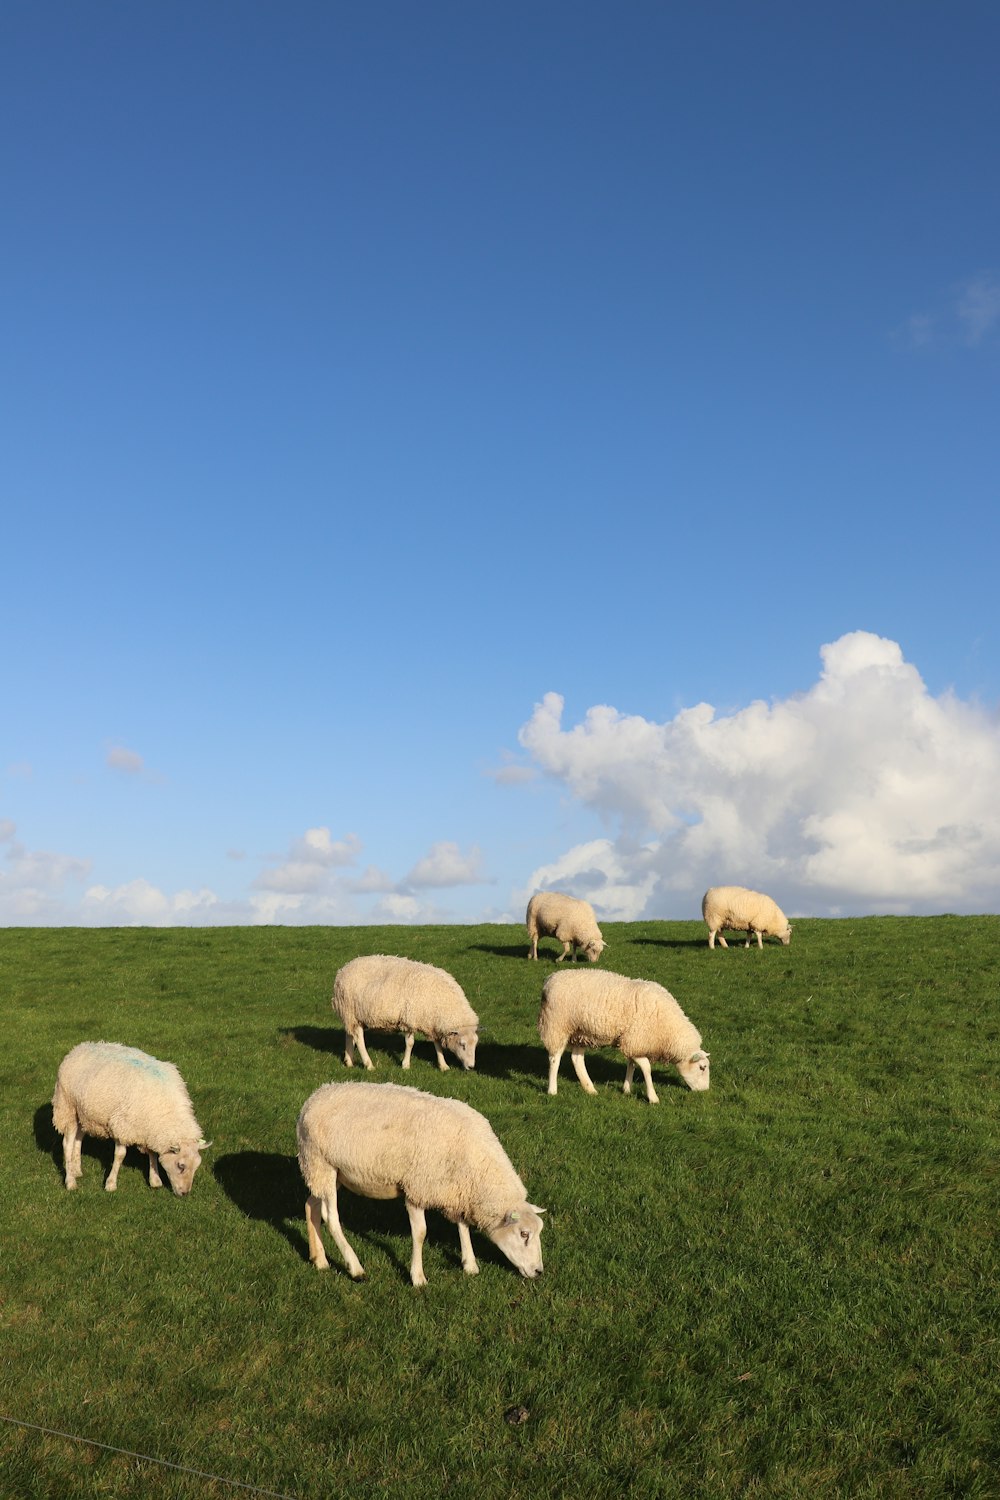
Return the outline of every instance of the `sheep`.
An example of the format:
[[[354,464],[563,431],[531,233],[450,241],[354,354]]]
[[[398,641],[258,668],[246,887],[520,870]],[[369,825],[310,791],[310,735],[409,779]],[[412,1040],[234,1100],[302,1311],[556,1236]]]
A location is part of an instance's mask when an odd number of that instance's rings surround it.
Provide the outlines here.
[[[164,1170],[175,1193],[183,1198],[190,1192],[203,1152],[208,1146],[194,1115],[187,1089],[175,1065],[118,1043],[81,1042],[68,1053],[59,1066],[52,1103],[54,1128],[62,1135],[66,1189],[75,1189],[82,1172],[82,1141],[85,1134],[114,1140],[114,1161],[104,1186],[107,1192],[116,1191],[119,1171],[129,1144],[148,1155],[150,1188],[162,1187],[157,1160]]]
[[[792,929],[783,912],[771,898],[761,893],[738,886],[723,886],[707,890],[702,903],[702,913],[709,930],[708,946],[714,948],[717,934],[720,946],[728,948],[722,929],[747,930],[746,948],[750,948],[752,936],[756,936],[758,948],[763,949],[763,935],[774,935],[785,946],[789,946]]]
[[[461,1101],[440,1098],[408,1086],[362,1082],[324,1084],[306,1100],[297,1121],[298,1160],[309,1194],[305,1209],[310,1261],[320,1271],[330,1266],[321,1239],[321,1221],[325,1221],[352,1279],[362,1279],[365,1273],[340,1224],[337,1205],[338,1182],[354,1193],[377,1200],[404,1196],[412,1237],[410,1275],[414,1288],[426,1285],[422,1262],[426,1209],[435,1208],[458,1226],[463,1272],[478,1274],[469,1228],[484,1232],[527,1279],[542,1275],[541,1209],[527,1202],[525,1188],[486,1118]]]
[[[635,1065],[642,1071],[650,1104],[659,1103],[652,1081],[650,1064],[653,1060],[673,1063],[690,1090],[701,1091],[709,1089],[709,1055],[701,1049],[701,1036],[670,993],[660,984],[607,972],[598,973],[576,970],[552,974],[544,984],[538,1028],[549,1057],[549,1095],[556,1095],[558,1067],[565,1047],[570,1046],[573,1065],[585,1093],[597,1092],[587,1072],[583,1053],[585,1048],[616,1046],[628,1060],[623,1092],[630,1094]]]
[[[441,1046],[447,1047],[467,1069],[474,1067],[479,1022],[458,982],[446,971],[426,963],[395,956],[371,955],[350,960],[335,976],[332,1006],[345,1025],[345,1066],[353,1067],[355,1044],[366,1069],[375,1068],[365,1047],[364,1026],[405,1033],[405,1049],[401,1067],[409,1070],[415,1031],[420,1031],[433,1042],[440,1071],[449,1069]]]
[[[538,937],[553,936],[564,944],[563,953],[556,959],[560,963],[574,949],[581,949],[591,963],[596,963],[606,945],[603,939],[592,907],[586,901],[558,892],[539,892],[532,896],[527,907],[526,922],[530,943],[529,958],[538,960]]]

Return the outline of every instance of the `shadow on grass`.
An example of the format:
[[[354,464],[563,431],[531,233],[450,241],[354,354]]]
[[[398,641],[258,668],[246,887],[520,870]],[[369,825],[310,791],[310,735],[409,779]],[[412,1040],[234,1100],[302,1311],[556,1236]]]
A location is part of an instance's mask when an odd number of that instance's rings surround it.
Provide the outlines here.
[[[47,1102],[37,1108],[33,1117],[33,1128],[36,1145],[39,1150],[49,1155],[62,1183],[65,1179],[62,1138],[53,1125],[51,1104]],[[100,1173],[102,1185],[110,1172],[113,1160],[114,1146],[110,1140],[94,1137],[84,1137],[81,1152],[81,1168],[89,1159]],[[139,1170],[148,1181],[148,1158],[136,1148],[129,1147],[121,1169],[126,1172],[131,1168]]]
[[[631,940],[635,946],[648,946],[667,949],[686,949],[703,947],[707,948],[707,937],[702,936],[693,938],[662,938],[638,937]]]
[[[344,1053],[344,1033],[341,1027],[322,1027],[307,1025],[296,1026],[279,1028],[279,1036],[292,1039],[315,1050],[333,1055]]]
[[[480,952],[503,958],[518,958],[525,959],[527,955],[527,939],[517,944],[488,944],[482,943],[470,945],[470,951]]]
[[[309,1260],[304,1223],[305,1188],[296,1157],[253,1151],[222,1155],[211,1164],[212,1174],[229,1198],[246,1217],[269,1224],[282,1235],[304,1260]]]
[[[308,1263],[308,1242],[304,1214],[307,1191],[295,1156],[248,1151],[221,1156],[212,1166],[213,1176],[233,1203],[248,1218],[268,1224],[288,1242],[304,1262]],[[338,1210],[343,1228],[363,1263],[372,1246],[377,1246],[404,1281],[409,1282],[410,1232],[403,1200],[371,1200],[343,1190],[338,1192]],[[443,1240],[448,1247],[450,1226],[433,1214],[428,1221],[428,1245]],[[339,1252],[324,1229],[324,1243],[332,1268],[347,1276]],[[455,1239],[452,1258],[461,1265],[457,1231],[453,1231]]]

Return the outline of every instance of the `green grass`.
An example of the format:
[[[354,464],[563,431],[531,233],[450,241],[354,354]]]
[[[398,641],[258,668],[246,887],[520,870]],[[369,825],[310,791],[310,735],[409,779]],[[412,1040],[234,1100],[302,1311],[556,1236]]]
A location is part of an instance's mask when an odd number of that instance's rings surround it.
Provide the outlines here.
[[[0,1414],[304,1500],[335,1495],[566,1496],[995,1496],[1000,1494],[999,1133],[998,917],[797,921],[792,947],[708,952],[702,923],[607,924],[604,966],[666,983],[698,1026],[712,1058],[712,1090],[698,1096],[655,1069],[661,1106],[621,1095],[624,1061],[609,1051],[587,1059],[599,1097],[585,1097],[564,1058],[558,1098],[546,1097],[546,1063],[535,1028],[540,990],[557,948],[532,965],[520,927],[0,931],[2,1168]],[[479,1278],[462,1276],[456,1229],[430,1214],[423,1291],[409,1286],[409,1229],[403,1205],[340,1197],[343,1222],[369,1277],[352,1284],[331,1245],[331,1272],[309,1267],[293,1129],[300,1104],[319,1083],[344,1076],[341,1033],[328,1006],[334,972],[350,956],[392,951],[446,966],[463,985],[482,1023],[476,1073],[438,1073],[429,1044],[418,1041],[409,1083],[467,1101],[487,1115],[536,1201],[548,1207],[544,1278],[527,1283],[478,1235]],[[49,1105],[58,1062],[76,1041],[101,1038],[134,1044],[179,1064],[211,1147],[188,1200],[147,1189],[141,1158],[128,1154],[116,1195],[102,1192],[111,1147],[88,1142],[80,1190],[63,1190]],[[0,1497],[219,1497],[241,1492],[131,1457],[0,1423]],[[400,1081],[401,1038],[369,1035],[377,1079]],[[530,1413],[519,1426],[504,1419],[515,1405]]]

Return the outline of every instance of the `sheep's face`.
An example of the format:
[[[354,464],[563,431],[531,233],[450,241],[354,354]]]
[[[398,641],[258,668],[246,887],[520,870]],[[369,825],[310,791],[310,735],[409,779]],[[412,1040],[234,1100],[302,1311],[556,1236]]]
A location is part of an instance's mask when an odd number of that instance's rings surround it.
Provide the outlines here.
[[[787,924],[783,932],[777,934],[783,946],[787,946],[790,944],[792,929],[791,924]]]
[[[470,1069],[474,1067],[478,1035],[474,1027],[449,1033],[443,1039],[443,1044],[462,1064],[465,1069]]]
[[[540,1241],[540,1235],[544,1226],[540,1217],[544,1210],[525,1203],[508,1214],[498,1228],[489,1232],[489,1237],[525,1278],[533,1278],[541,1276],[543,1268]]]
[[[689,1088],[695,1091],[703,1091],[708,1090],[710,1083],[710,1057],[705,1051],[697,1050],[687,1059],[677,1064],[678,1072]]]
[[[159,1162],[167,1177],[174,1192],[179,1196],[186,1196],[191,1190],[194,1178],[201,1161],[201,1150],[206,1149],[210,1143],[200,1139],[197,1143],[190,1141],[178,1144],[159,1154]]]
[[[603,950],[606,945],[602,939],[597,939],[586,944],[583,950],[589,962],[596,963],[599,959]]]

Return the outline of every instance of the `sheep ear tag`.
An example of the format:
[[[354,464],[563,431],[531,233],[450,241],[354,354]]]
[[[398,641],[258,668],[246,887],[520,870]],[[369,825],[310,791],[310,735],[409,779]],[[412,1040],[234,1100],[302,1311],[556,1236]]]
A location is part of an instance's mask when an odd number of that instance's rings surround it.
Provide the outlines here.
[[[520,1218],[518,1211],[512,1209],[507,1216],[509,1223],[515,1223],[519,1222]]]

